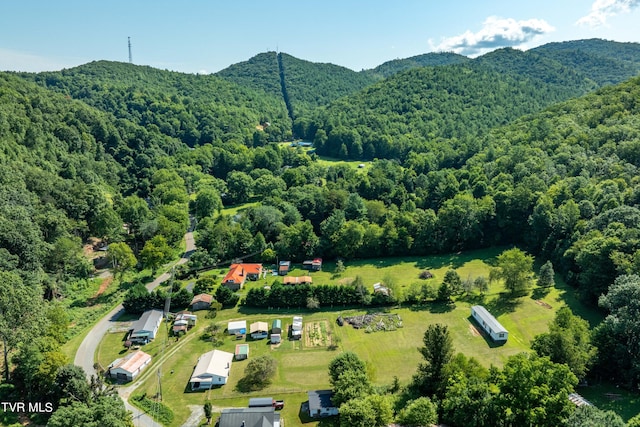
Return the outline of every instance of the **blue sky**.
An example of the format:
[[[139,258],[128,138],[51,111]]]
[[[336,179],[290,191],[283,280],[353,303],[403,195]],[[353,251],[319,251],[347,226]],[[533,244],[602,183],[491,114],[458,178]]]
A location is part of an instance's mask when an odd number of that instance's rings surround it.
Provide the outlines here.
[[[128,61],[127,37],[131,37],[133,63],[189,73],[205,73],[214,72],[268,50],[278,50],[312,62],[329,62],[357,70],[372,68],[386,61],[436,51],[454,51],[469,56],[476,56],[499,47],[509,46],[526,49],[554,41],[599,38],[624,42],[640,42],[640,0],[449,0],[443,1],[421,0],[274,0],[270,2],[242,0],[105,0],[3,0],[0,7],[0,70],[37,71],[58,70],[97,60]]]

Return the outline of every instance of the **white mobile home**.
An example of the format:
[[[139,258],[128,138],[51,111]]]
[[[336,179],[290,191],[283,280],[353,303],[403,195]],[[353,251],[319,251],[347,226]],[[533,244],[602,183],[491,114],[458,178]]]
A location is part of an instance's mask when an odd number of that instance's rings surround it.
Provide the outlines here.
[[[494,342],[506,342],[508,338],[508,331],[482,306],[477,305],[471,307],[471,313],[476,322],[482,327],[482,329],[488,333]]]

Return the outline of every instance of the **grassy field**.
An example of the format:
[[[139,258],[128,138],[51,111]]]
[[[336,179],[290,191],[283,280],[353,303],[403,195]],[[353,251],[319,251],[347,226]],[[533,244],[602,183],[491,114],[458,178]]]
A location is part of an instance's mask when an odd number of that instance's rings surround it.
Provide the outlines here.
[[[319,156],[315,159],[317,163],[322,166],[327,166],[346,165],[353,169],[357,169],[358,171],[365,172],[370,168],[371,162],[359,160],[346,160],[325,156]]]
[[[396,376],[404,384],[408,383],[421,359],[416,347],[421,346],[424,332],[430,323],[444,323],[450,328],[456,351],[475,357],[483,364],[502,366],[509,356],[528,349],[533,336],[546,331],[558,308],[568,305],[579,314],[591,312],[581,305],[564,283],[558,282],[556,287],[544,296],[534,293],[514,301],[504,297],[501,286],[493,283],[485,296],[473,295],[460,297],[454,305],[429,304],[424,306],[398,307],[387,310],[402,317],[403,327],[395,331],[367,333],[347,325],[340,327],[335,323],[336,317],[363,314],[364,310],[337,307],[319,312],[308,312],[304,310],[256,310],[243,307],[222,310],[215,319],[206,319],[200,314],[197,326],[178,342],[171,339],[165,342],[164,354],[155,349],[154,366],[162,365],[161,376],[164,403],[174,411],[175,417],[171,425],[180,426],[190,414],[189,405],[202,405],[209,398],[215,407],[246,406],[249,397],[268,396],[285,400],[285,409],[281,412],[287,426],[318,426],[317,422],[308,420],[300,411],[300,404],[305,401],[307,390],[329,387],[327,365],[341,351],[354,351],[373,368],[373,382],[379,385],[390,384]],[[188,391],[188,381],[199,356],[215,347],[209,342],[201,339],[206,326],[216,322],[223,331],[229,320],[265,321],[269,323],[276,318],[282,319],[285,328],[296,314],[303,315],[305,324],[315,324],[314,334],[326,334],[339,343],[336,351],[320,344],[330,342],[320,338],[313,343],[286,340],[276,347],[269,345],[266,340],[237,341],[232,337],[225,337],[219,349],[233,353],[236,343],[247,342],[250,348],[249,359],[267,353],[277,359],[278,371],[271,386],[261,392],[243,393],[236,388],[248,361],[234,362],[228,382],[225,386],[205,392],[192,393]],[[311,273],[315,284],[347,282],[360,275],[368,287],[388,276],[393,277],[402,288],[416,282],[423,282],[417,275],[426,268],[434,274],[432,283],[439,284],[447,268],[455,268],[463,278],[488,275],[490,266],[503,248],[488,250],[424,258],[383,259],[349,262],[344,272],[337,276],[334,264],[325,263],[323,271]],[[510,332],[509,341],[499,347],[477,332],[470,319],[470,305],[484,304]],[[120,357],[122,334],[108,335],[100,348],[98,357],[101,363]],[[157,368],[147,369],[140,378],[141,386],[136,392],[154,396],[158,389]],[[279,276],[269,276],[256,282],[249,282],[247,288],[273,283]],[[289,275],[301,275],[310,273],[295,267]],[[225,270],[216,270],[206,274],[224,274]],[[598,315],[591,315],[589,321],[598,322]]]

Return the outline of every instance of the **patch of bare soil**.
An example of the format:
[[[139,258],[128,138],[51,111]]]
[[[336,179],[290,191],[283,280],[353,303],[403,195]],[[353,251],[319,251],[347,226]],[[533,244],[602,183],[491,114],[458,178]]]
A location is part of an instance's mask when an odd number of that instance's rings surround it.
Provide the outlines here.
[[[88,305],[92,305],[92,304],[99,296],[103,294],[112,282],[114,277],[110,276],[104,279],[95,295],[91,297],[88,301]]]
[[[102,240],[94,237],[89,237],[83,247],[83,254],[90,259],[100,255],[97,253],[97,249],[103,244]]]
[[[480,336],[482,335],[480,331],[472,324],[469,324],[469,330],[473,337],[474,336]]]
[[[552,306],[545,302],[541,300],[535,300],[536,304],[537,304],[548,309],[551,309],[552,307]]]
[[[347,278],[343,278],[339,280],[338,279],[338,284],[343,285],[347,285],[351,284],[354,280],[354,278],[350,277],[345,277]]]

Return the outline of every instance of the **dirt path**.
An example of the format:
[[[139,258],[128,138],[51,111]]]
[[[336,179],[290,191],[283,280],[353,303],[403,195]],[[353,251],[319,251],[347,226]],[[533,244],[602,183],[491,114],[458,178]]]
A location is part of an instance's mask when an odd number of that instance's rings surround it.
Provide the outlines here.
[[[113,277],[110,273],[109,275],[105,276],[98,290],[95,295],[92,296],[89,300],[89,301],[88,305],[92,305],[92,302],[96,300],[100,295],[102,295],[113,281]]]

